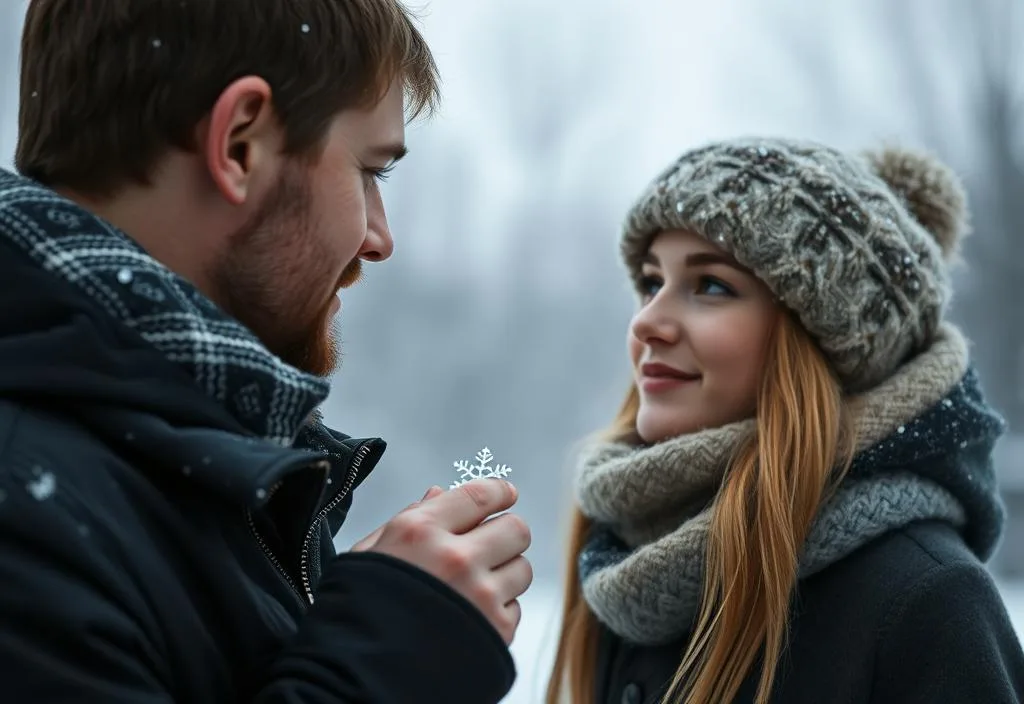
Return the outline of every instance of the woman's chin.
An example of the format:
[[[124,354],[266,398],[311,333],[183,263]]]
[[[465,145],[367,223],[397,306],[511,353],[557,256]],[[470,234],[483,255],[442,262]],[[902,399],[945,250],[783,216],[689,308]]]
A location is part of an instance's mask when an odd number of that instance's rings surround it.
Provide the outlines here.
[[[650,419],[646,423],[641,413],[637,423],[637,435],[647,444],[656,444],[677,437],[694,433],[702,429],[701,424],[692,422],[673,421],[669,419]]]

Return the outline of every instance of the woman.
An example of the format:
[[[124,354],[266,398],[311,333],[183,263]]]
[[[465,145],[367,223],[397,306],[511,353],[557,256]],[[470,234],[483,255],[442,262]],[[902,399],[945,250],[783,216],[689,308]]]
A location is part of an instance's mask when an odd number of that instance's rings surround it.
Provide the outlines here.
[[[547,701],[578,704],[680,702],[1018,702],[1024,699],[1024,657],[996,588],[982,565],[996,546],[1003,520],[990,456],[1004,422],[985,404],[961,333],[942,318],[949,295],[947,265],[965,228],[965,197],[949,170],[925,156],[894,149],[855,157],[813,144],[779,140],[719,143],[687,153],[657,178],[630,212],[621,250],[642,304],[627,333],[635,381],[612,427],[584,450],[580,462],[562,629]]]

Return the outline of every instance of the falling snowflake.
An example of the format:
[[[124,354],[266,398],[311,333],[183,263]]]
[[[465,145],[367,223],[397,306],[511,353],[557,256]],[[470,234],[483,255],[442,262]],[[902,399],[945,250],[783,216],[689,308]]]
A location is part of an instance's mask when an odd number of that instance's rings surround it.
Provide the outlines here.
[[[52,473],[39,471],[36,475],[38,478],[26,485],[27,490],[37,501],[43,501],[51,497],[55,493],[56,487],[56,478]]]
[[[475,455],[477,464],[471,464],[465,460],[454,461],[453,465],[460,474],[460,478],[451,484],[449,488],[453,489],[473,480],[483,478],[504,478],[510,474],[512,468],[507,465],[501,464],[491,467],[493,456],[489,448],[485,447]]]

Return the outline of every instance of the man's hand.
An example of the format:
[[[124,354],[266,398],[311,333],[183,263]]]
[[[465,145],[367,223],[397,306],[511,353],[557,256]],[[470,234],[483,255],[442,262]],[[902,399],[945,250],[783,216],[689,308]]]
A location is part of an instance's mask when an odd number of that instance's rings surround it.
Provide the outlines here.
[[[511,514],[493,516],[512,507],[518,499],[518,491],[504,480],[484,479],[470,482],[448,492],[433,486],[420,501],[408,507],[379,529],[353,547],[353,551],[373,551],[387,554],[412,564],[443,581],[476,606],[499,632],[507,644],[511,643],[522,617],[518,599],[529,587],[533,578],[532,567],[523,554],[532,542],[529,528],[519,517]]]

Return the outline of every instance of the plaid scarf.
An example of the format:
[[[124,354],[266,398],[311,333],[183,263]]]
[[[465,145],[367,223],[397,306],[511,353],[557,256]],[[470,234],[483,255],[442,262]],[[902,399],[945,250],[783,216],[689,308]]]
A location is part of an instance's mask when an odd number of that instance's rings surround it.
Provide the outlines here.
[[[113,317],[136,332],[171,361],[184,368],[202,390],[226,408],[250,433],[277,444],[289,447],[315,408],[327,397],[329,382],[291,367],[272,354],[245,326],[232,319],[189,283],[152,258],[127,235],[72,202],[33,181],[0,169],[0,237],[26,254],[37,265],[69,283]]]

